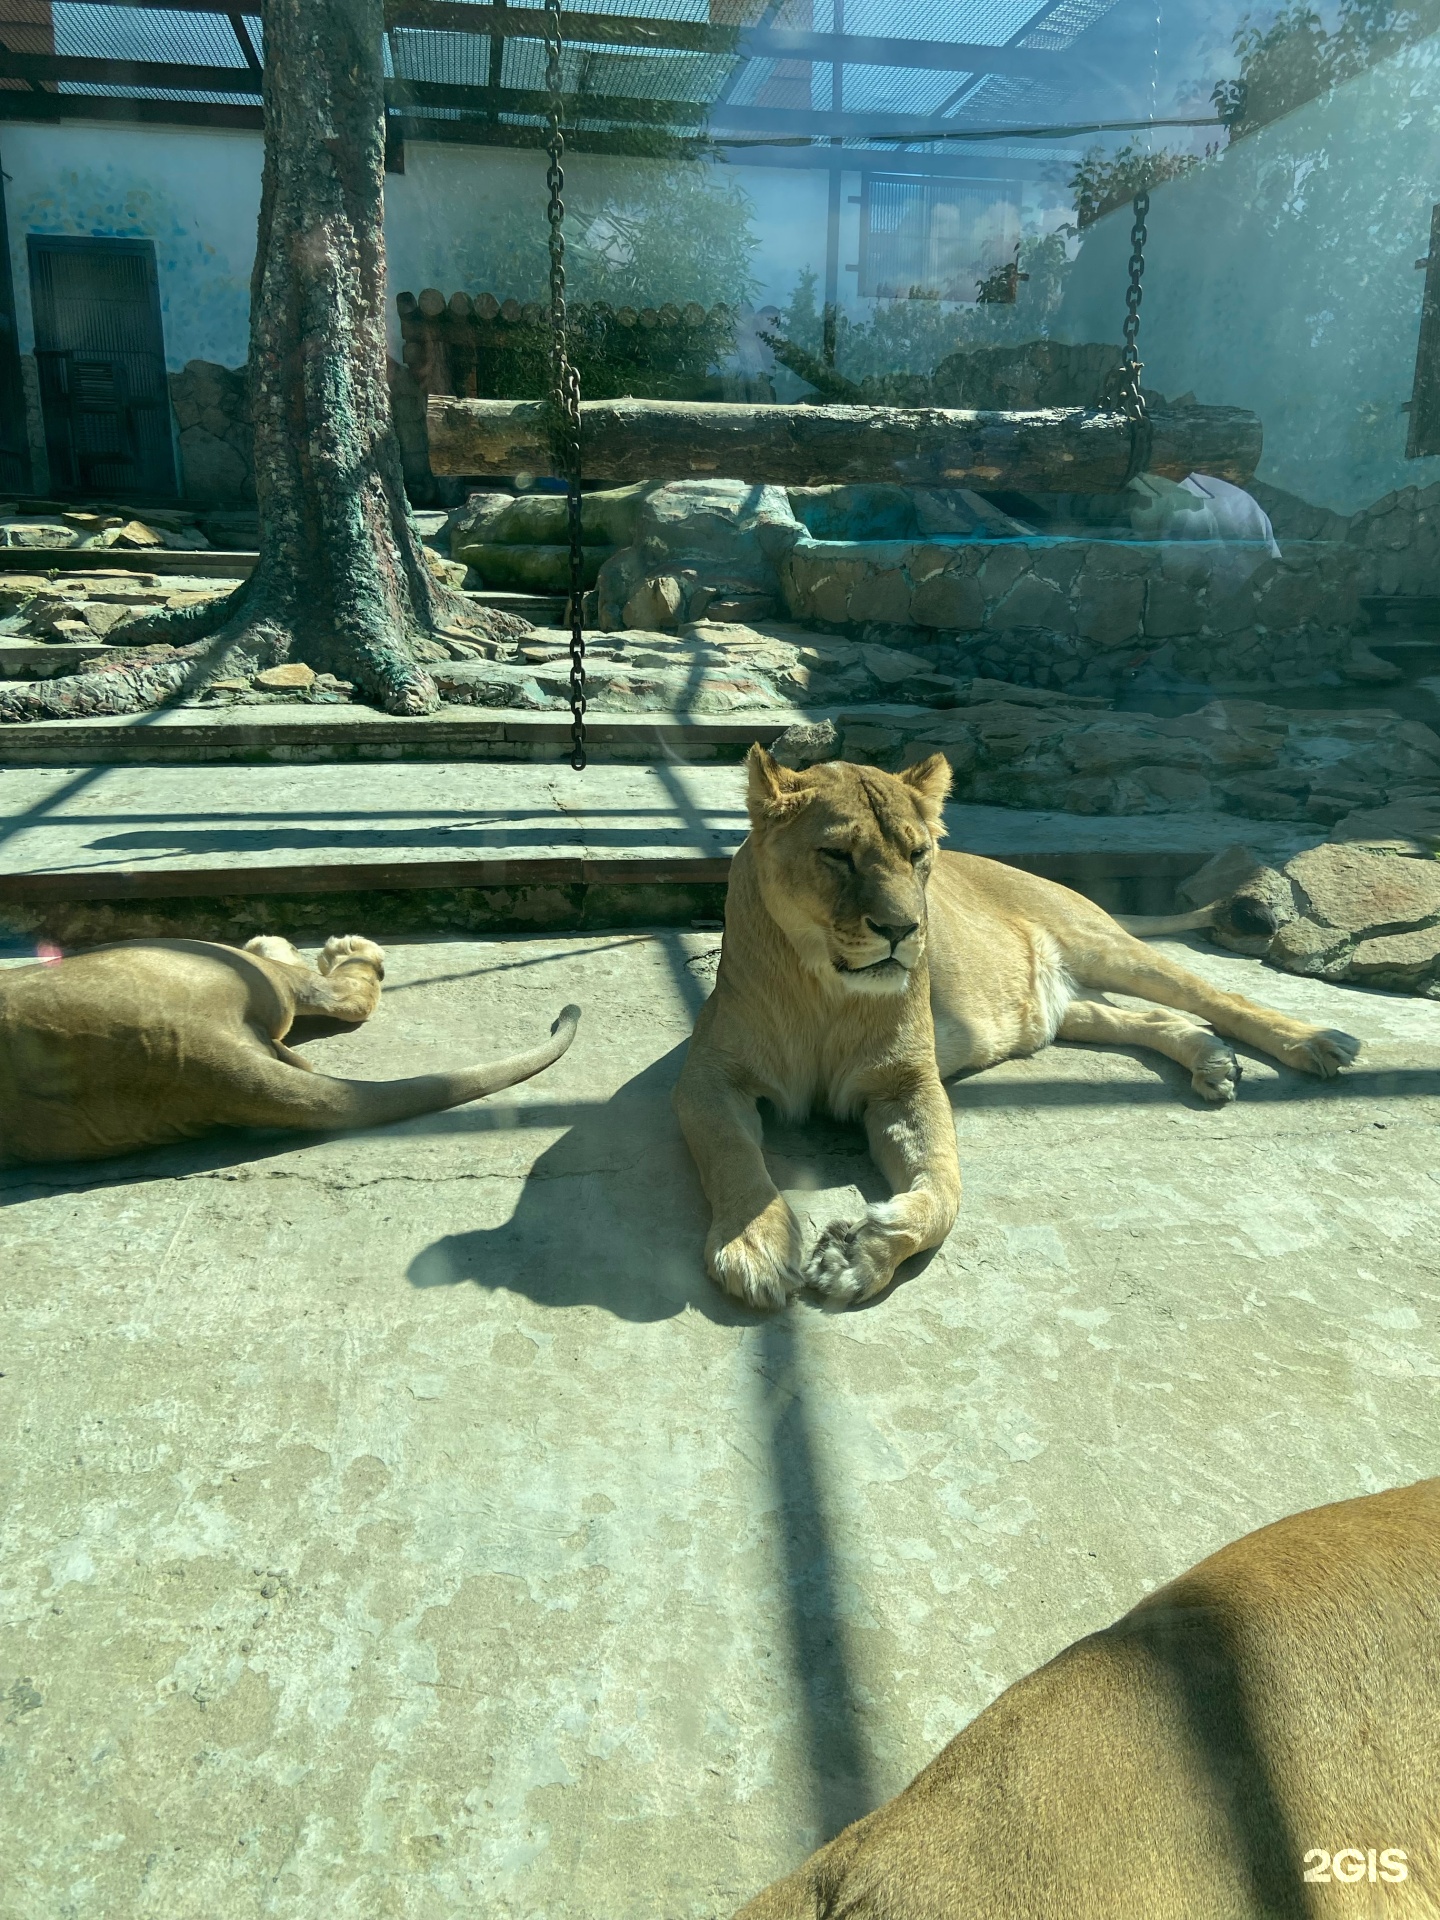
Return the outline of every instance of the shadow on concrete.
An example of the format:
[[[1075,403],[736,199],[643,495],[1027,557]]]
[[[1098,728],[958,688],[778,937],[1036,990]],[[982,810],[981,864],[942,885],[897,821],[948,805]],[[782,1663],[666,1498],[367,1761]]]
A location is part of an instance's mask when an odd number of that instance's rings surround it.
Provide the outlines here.
[[[1302,1847],[1287,1817],[1271,1758],[1255,1737],[1232,1620],[1224,1607],[1176,1603],[1144,1606],[1106,1630],[1104,1635],[1137,1647],[1144,1659],[1163,1675],[1176,1700],[1211,1803],[1225,1817],[1231,1858],[1248,1884],[1247,1910],[1274,1920],[1306,1920],[1314,1911],[1301,1877]]]
[[[691,1305],[711,1317],[743,1324],[751,1316],[729,1305],[704,1275],[701,1255],[706,1220],[703,1194],[668,1101],[684,1050],[678,1046],[622,1086],[609,1100],[582,1110],[563,1137],[542,1152],[530,1170],[511,1218],[503,1224],[445,1236],[419,1254],[408,1269],[412,1285],[424,1288],[468,1283],[514,1291],[548,1307],[600,1306],[629,1321],[667,1319]]]
[[[546,1307],[600,1306],[629,1321],[668,1318],[689,1306],[724,1324],[753,1324],[756,1315],[723,1296],[703,1271],[703,1246],[710,1213],[669,1101],[684,1051],[683,1043],[624,1084],[609,1100],[573,1109],[547,1103],[511,1109],[506,1116],[480,1105],[412,1124],[430,1131],[484,1130],[488,1125],[554,1125],[562,1115],[571,1121],[568,1131],[535,1160],[509,1221],[436,1240],[408,1268],[411,1284],[423,1288],[470,1283],[518,1292]],[[793,1127],[767,1124],[767,1153],[776,1182],[790,1191],[856,1188],[866,1201],[887,1192],[869,1157],[862,1130],[827,1121]]]
[[[779,1546],[782,1557],[789,1649],[809,1760],[812,1839],[818,1846],[873,1808],[877,1797],[863,1736],[844,1619],[839,1603],[840,1567],[826,1514],[800,1357],[802,1333],[793,1316],[773,1316],[760,1327],[757,1371],[763,1380],[771,1466],[779,1507]]]

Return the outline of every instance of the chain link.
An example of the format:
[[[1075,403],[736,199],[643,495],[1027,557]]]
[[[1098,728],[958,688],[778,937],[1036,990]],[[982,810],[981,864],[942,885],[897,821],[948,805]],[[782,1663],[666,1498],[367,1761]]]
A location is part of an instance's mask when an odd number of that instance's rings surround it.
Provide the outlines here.
[[[568,355],[564,223],[562,24],[560,0],[545,0],[544,17],[546,58],[548,231],[551,352],[552,439],[557,473],[566,481],[569,555],[569,580],[571,765],[577,772],[586,768],[586,689],[583,620],[584,563],[581,504],[580,386],[578,373]]]
[[[1133,422],[1145,422],[1149,412],[1140,387],[1140,377],[1143,367],[1138,351],[1142,282],[1145,264],[1144,251],[1148,236],[1146,224],[1150,202],[1148,190],[1142,188],[1133,201],[1133,223],[1130,237],[1131,249],[1125,298],[1126,314],[1122,329],[1123,345],[1119,382],[1119,398],[1121,409]]]

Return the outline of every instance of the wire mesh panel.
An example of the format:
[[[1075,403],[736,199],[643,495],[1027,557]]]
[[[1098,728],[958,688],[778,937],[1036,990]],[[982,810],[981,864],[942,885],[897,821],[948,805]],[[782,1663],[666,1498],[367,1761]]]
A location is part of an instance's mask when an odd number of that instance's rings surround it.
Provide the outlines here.
[[[30,235],[29,252],[37,361],[52,485],[60,489],[157,496],[176,492],[162,331],[153,243],[147,240],[88,239]]]

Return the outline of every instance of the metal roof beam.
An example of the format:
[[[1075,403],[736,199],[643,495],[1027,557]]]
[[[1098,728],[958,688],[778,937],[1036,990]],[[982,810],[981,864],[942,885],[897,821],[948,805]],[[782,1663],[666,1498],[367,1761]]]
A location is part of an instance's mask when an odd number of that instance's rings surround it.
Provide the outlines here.
[[[254,96],[260,92],[260,73],[247,67],[220,67],[62,55],[16,54],[0,50],[0,78],[53,82],[64,81],[90,84],[145,87],[187,92],[222,92]]]
[[[143,99],[116,99],[112,97],[24,93],[16,91],[0,91],[0,121],[10,120],[47,123],[63,120],[86,120],[166,126],[182,126],[263,131],[261,106]]]

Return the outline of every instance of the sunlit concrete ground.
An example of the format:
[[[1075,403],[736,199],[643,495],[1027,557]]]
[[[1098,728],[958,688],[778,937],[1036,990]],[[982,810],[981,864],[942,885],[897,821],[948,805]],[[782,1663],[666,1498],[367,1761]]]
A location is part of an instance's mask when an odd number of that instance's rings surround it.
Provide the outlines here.
[[[368,1030],[311,1044],[324,1066],[377,1077],[510,1050],[577,998],[586,1016],[570,1056],[509,1099],[374,1135],[309,1143],[238,1137],[105,1168],[4,1176],[0,1225],[0,1451],[6,1482],[0,1562],[0,1912],[9,1920],[307,1920],[718,1917],[905,1779],[1003,1686],[1224,1541],[1290,1510],[1440,1471],[1440,1005],[1308,984],[1198,945],[1189,957],[1207,975],[1364,1036],[1361,1068],[1326,1088],[1251,1059],[1237,1106],[1200,1110],[1181,1071],[1154,1057],[1059,1048],[953,1089],[968,1190],[960,1222],[943,1252],[870,1309],[834,1317],[802,1305],[771,1321],[731,1309],[701,1275],[702,1202],[667,1101],[717,936],[672,934],[397,947],[382,1009]],[[778,1175],[818,1224],[877,1190],[857,1132],[821,1124],[770,1132]]]

